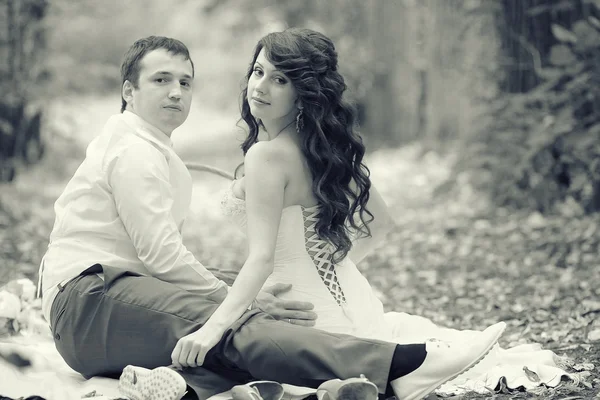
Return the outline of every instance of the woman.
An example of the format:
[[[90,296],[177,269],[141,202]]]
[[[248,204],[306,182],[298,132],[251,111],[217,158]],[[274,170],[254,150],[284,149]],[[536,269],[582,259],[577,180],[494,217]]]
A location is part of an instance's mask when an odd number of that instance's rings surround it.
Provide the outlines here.
[[[337,69],[337,55],[333,43],[321,33],[305,29],[289,29],[283,32],[272,33],[259,40],[247,76],[247,87],[242,94],[242,118],[249,126],[249,134],[243,144],[245,176],[234,181],[222,202],[225,212],[248,232],[249,258],[239,275],[252,276],[253,283],[247,287],[245,301],[239,300],[239,307],[245,307],[263,284],[292,283],[293,287],[286,299],[312,302],[318,315],[315,327],[326,331],[401,343],[422,342],[431,337],[447,340],[464,340],[479,335],[477,331],[458,331],[438,328],[428,320],[399,313],[384,313],[382,304],[356,266],[381,240],[393,224],[385,203],[369,179],[369,171],[363,162],[365,148],[355,128],[355,111],[342,97],[347,85]],[[493,377],[482,384],[495,387],[499,377],[523,371],[523,360],[537,360],[527,368],[544,378],[546,370],[536,364],[556,368],[552,353],[528,349],[526,354],[509,353],[498,349],[467,374],[454,380],[452,384],[474,389],[481,384],[481,374]],[[507,372],[504,368],[505,361],[521,363]],[[510,382],[521,384],[519,375]],[[219,309],[211,318],[219,319]],[[258,140],[260,131],[265,140]],[[556,383],[547,378],[545,383]],[[289,319],[292,324],[300,321]]]

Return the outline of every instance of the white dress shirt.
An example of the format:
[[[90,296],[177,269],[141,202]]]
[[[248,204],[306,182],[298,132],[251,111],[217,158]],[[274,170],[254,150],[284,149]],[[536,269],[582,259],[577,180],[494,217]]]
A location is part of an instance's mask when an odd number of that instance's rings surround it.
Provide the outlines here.
[[[167,281],[184,289],[221,302],[226,296],[229,287],[204,267],[182,243],[181,230],[191,202],[192,179],[185,165],[172,149],[172,142],[168,136],[133,113],[126,111],[110,118],[99,136],[89,144],[84,160],[55,204],[56,217],[48,248],[40,267],[40,281],[43,292],[42,308],[45,318],[49,322],[52,303],[58,292],[57,284],[64,284],[91,266],[97,263],[118,268]]]

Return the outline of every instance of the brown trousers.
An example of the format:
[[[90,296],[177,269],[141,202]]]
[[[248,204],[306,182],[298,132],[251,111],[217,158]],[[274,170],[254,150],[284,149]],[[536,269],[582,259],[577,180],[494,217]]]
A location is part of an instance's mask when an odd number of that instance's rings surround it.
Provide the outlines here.
[[[171,353],[178,339],[200,328],[219,305],[171,284],[152,277],[140,276],[97,264],[61,288],[52,306],[50,325],[57,349],[68,365],[85,377],[100,376],[118,377],[126,364],[150,368],[171,365]],[[255,380],[272,380],[284,383],[315,388],[328,379],[356,377],[363,374],[378,386],[380,393],[385,393],[395,344],[335,334],[278,321],[257,310],[247,312],[225,334],[219,344],[208,353],[203,367],[185,369],[180,373],[201,400],[230,389],[234,385]],[[104,272],[104,281],[98,276],[98,272]]]

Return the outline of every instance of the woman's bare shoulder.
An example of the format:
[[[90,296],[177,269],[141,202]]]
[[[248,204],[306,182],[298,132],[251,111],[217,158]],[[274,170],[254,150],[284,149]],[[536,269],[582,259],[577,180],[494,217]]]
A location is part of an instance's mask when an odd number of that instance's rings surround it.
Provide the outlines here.
[[[289,156],[285,148],[277,144],[273,145],[272,141],[262,141],[253,145],[246,153],[244,161],[245,169],[251,168],[254,166],[258,166],[268,164],[272,166],[285,166],[286,160]]]
[[[290,157],[302,157],[302,152],[296,143],[291,140],[284,138],[277,138],[276,140],[266,141],[261,141],[253,145],[247,152],[246,156],[261,158],[267,157],[281,159],[290,161]]]

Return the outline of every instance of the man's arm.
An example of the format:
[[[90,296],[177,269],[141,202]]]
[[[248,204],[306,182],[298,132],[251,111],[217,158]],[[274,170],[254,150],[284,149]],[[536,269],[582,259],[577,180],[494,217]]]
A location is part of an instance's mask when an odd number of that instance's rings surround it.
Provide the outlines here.
[[[109,183],[112,190],[118,214],[128,233],[140,259],[153,276],[164,281],[169,282],[189,291],[221,302],[227,295],[227,285],[218,279],[199,262],[195,258],[183,245],[181,234],[171,213],[173,198],[172,188],[169,181],[169,168],[165,155],[150,145],[130,147],[120,154],[109,173]]]

